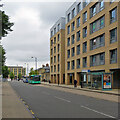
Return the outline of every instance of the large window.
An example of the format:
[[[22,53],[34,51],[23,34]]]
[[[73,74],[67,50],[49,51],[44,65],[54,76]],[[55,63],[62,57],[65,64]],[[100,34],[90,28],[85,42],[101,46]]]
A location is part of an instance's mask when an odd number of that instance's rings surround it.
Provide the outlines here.
[[[84,57],[83,60],[83,67],[87,67],[87,57]]]
[[[56,56],[54,56],[54,63],[56,63]]]
[[[54,29],[54,34],[56,34],[56,26]]]
[[[51,66],[51,72],[53,72],[53,66]]]
[[[71,27],[72,25],[72,31],[76,30],[75,29],[75,22],[72,22]]]
[[[58,63],[58,73],[60,70],[60,65]]]
[[[84,24],[87,20],[87,10],[84,14],[83,12],[83,22]]]
[[[90,41],[90,50],[93,50],[97,48],[101,47],[105,45],[105,34],[103,34],[91,40]]]
[[[73,33],[72,37],[72,41],[71,41],[73,45],[75,42],[75,35]]]
[[[77,34],[77,41],[81,40],[80,39],[80,31],[78,31]]]
[[[67,46],[70,46],[70,36],[67,40]]]
[[[70,20],[70,12],[67,16],[67,22],[71,21]]]
[[[114,9],[110,11],[110,23],[112,23],[116,21],[117,19],[117,8],[114,8]]]
[[[80,2],[77,6],[77,13],[79,13],[81,9],[81,4]]]
[[[53,55],[53,49],[51,49],[51,55]]]
[[[60,34],[58,34],[58,42],[60,39]]]
[[[104,8],[104,0],[101,0],[99,3],[99,7],[100,5],[99,9],[101,12]]]
[[[54,65],[54,72],[56,72],[56,65]]]
[[[77,59],[77,69],[80,68],[80,59]]]
[[[80,17],[78,17],[77,20],[77,29],[80,25]]]
[[[84,0],[83,4],[83,8],[86,7],[88,2],[86,1],[88,0]]]
[[[72,53],[72,57],[75,56],[75,47],[74,47],[71,49]]]
[[[53,57],[51,57],[51,64],[53,64]]]
[[[71,64],[72,69],[76,68],[75,67],[75,61],[73,60],[72,59]]]
[[[51,47],[53,44],[53,40],[51,40]]]
[[[72,18],[76,17],[75,16],[75,7],[72,11]]]
[[[83,38],[87,37],[87,25],[84,29],[83,27]]]
[[[113,29],[110,31],[110,43],[113,43],[117,41],[117,28]]]
[[[98,54],[90,56],[90,66],[94,66],[103,65],[105,64],[105,53],[102,53]]]
[[[115,50],[110,50],[110,64],[117,63],[117,49],[113,49]]]
[[[58,53],[60,50],[60,44],[58,44]]]
[[[58,53],[58,63],[60,60],[60,55]]]
[[[87,42],[84,42],[83,45],[83,53],[87,52]]]
[[[80,53],[80,45],[77,45],[77,55],[81,54]]]
[[[67,28],[67,33],[70,34],[70,24]]]
[[[90,32],[91,34],[103,28],[105,23],[104,20],[104,16],[100,18],[94,22],[90,24],[90,28],[91,28]]]
[[[56,37],[54,37],[54,44],[56,44]]]
[[[54,47],[54,53],[56,53],[56,47]]]
[[[70,58],[70,50],[67,50],[67,58]]]
[[[67,70],[70,70],[70,62],[67,62]]]

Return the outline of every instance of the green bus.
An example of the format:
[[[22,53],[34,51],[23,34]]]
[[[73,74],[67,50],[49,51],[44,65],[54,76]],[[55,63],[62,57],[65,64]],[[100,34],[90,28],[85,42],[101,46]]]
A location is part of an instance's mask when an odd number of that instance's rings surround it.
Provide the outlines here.
[[[41,75],[31,75],[28,81],[29,84],[40,84],[41,82]]]

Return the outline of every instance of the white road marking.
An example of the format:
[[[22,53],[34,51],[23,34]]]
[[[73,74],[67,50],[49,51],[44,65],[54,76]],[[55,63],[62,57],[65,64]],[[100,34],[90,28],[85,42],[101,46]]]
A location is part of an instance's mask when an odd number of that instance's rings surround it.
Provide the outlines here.
[[[42,92],[43,94],[50,95],[50,94],[46,92]]]
[[[95,110],[84,106],[80,106],[82,107],[89,110],[100,114],[111,118],[117,118],[110,115],[105,114],[101,112]]]
[[[56,96],[53,96],[56,98],[60,100],[66,101],[67,102],[71,102],[71,101],[61,98],[60,98]]]

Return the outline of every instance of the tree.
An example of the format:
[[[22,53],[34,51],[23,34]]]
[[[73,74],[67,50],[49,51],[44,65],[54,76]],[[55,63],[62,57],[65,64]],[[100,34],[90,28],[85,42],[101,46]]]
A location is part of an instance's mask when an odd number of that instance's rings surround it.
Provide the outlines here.
[[[14,75],[12,71],[10,74],[11,81],[12,80],[13,80],[15,76]]]
[[[8,78],[9,72],[8,67],[6,66],[2,66],[2,70],[3,78]]]
[[[30,71],[29,75],[35,75],[35,70],[34,72],[33,68],[31,68]]]
[[[18,79],[20,80],[22,77],[21,73],[18,74]]]
[[[0,37],[6,37],[9,32],[14,31],[10,28],[15,24],[11,22],[8,20],[10,19],[8,15],[6,15],[4,11],[0,11],[0,26],[2,26],[2,33],[0,33]]]
[[[5,64],[6,57],[5,56],[6,53],[3,47],[1,45],[0,47],[0,61],[2,66],[6,65]]]

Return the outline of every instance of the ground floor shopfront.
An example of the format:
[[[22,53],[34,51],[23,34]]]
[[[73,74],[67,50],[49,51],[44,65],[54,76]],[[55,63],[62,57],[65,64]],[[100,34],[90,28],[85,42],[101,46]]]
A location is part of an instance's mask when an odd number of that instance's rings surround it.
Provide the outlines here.
[[[111,69],[113,70],[109,70],[111,71],[106,73],[104,70],[94,71],[90,71],[88,70],[84,71],[84,70],[81,72],[75,72],[67,73],[66,75],[66,79],[65,83],[69,85],[70,84],[74,85],[72,84],[74,84],[74,80],[77,80],[77,85],[81,85],[82,83],[82,87],[97,89],[101,89],[106,86],[106,88],[110,86],[112,87],[110,88],[120,88],[120,69]],[[106,80],[107,82],[104,81]]]

